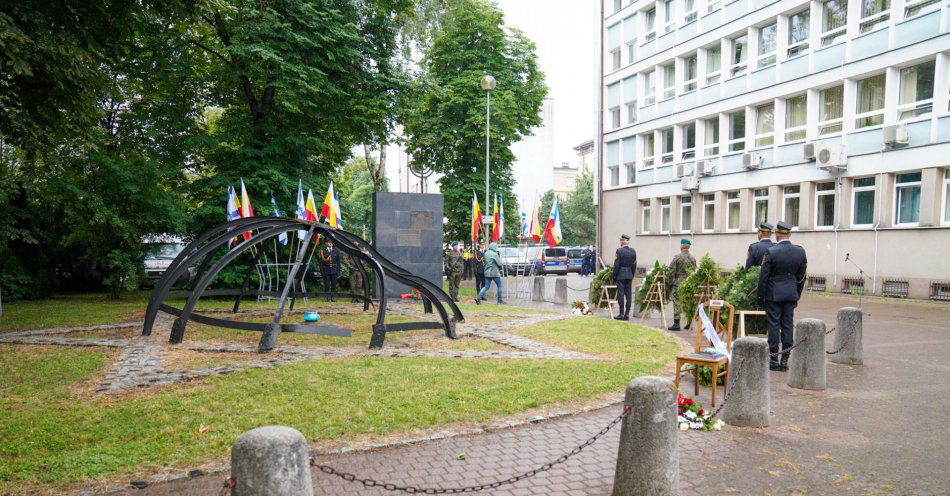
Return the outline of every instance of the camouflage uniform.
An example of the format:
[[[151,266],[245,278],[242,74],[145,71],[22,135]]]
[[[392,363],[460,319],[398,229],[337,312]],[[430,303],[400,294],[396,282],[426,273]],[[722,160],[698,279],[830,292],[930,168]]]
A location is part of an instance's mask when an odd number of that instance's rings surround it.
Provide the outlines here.
[[[364,278],[365,274],[360,269],[358,263],[354,257],[348,255],[343,257],[343,263],[348,272],[349,279],[350,293],[364,295]]]
[[[671,293],[671,298],[673,302],[674,314],[675,321],[679,321],[680,315],[678,289],[682,282],[697,265],[695,258],[691,255],[689,251],[685,250],[676,255],[671,262],[669,266],[669,273]]]
[[[450,295],[454,301],[458,301],[458,291],[464,266],[461,252],[451,249],[445,255],[444,263],[446,267],[447,277]]]

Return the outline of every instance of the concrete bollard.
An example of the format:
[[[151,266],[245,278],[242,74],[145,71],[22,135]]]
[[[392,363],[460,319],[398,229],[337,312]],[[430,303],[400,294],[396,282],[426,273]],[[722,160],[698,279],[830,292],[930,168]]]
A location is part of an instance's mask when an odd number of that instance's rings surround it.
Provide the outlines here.
[[[679,495],[679,477],[678,430],[676,415],[676,390],[671,379],[651,376],[644,376],[635,379],[627,385],[624,405],[632,408],[631,412],[622,422],[614,485],[612,496],[651,495]]]
[[[554,299],[555,303],[567,303],[568,298],[567,285],[567,281],[565,277],[558,277],[555,281],[555,292]]]
[[[543,302],[544,300],[545,281],[544,276],[535,276],[533,282],[532,301],[537,302]]]
[[[304,436],[297,430],[282,426],[265,426],[248,431],[239,436],[232,446],[231,461],[231,472],[237,482],[232,492],[233,496],[312,496],[313,492],[308,449]]]
[[[862,329],[863,319],[862,309],[851,307],[840,308],[837,314],[836,331],[834,337],[833,350],[841,350],[831,356],[831,362],[842,364],[863,365],[863,333]]]
[[[808,318],[800,320],[796,325],[794,335],[800,344],[791,351],[787,384],[793,388],[811,390],[826,390],[825,324],[821,320]]]
[[[769,423],[769,413],[770,393],[768,364],[769,360],[768,344],[764,338],[744,337],[736,340],[733,345],[732,358],[729,369],[729,386],[733,389],[724,406],[723,420],[730,425],[742,427],[766,427]],[[740,375],[737,380],[736,374],[743,359]]]

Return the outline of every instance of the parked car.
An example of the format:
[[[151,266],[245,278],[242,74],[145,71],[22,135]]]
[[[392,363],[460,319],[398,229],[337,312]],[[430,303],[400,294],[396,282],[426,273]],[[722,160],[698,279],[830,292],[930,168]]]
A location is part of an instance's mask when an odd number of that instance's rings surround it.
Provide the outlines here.
[[[568,265],[567,248],[563,247],[555,247],[553,248],[545,248],[540,262],[540,274],[568,274]]]
[[[583,254],[584,247],[567,247],[568,271],[578,273],[580,272],[584,262],[582,252]]]
[[[532,266],[539,257],[540,247],[517,246],[519,247],[510,246],[500,247],[506,275],[528,275]]]
[[[174,259],[184,250],[186,244],[182,238],[176,236],[166,235],[160,235],[156,236],[150,236],[142,238],[143,262],[143,268],[148,279],[155,281],[161,278]],[[193,267],[184,274],[178,282],[182,280],[190,280],[194,275],[195,268]]]

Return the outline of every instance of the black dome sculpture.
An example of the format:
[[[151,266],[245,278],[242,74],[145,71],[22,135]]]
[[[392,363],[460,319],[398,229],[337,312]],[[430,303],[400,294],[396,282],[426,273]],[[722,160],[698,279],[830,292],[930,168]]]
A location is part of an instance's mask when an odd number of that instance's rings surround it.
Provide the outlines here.
[[[321,223],[275,217],[248,217],[224,223],[207,230],[195,238],[172,262],[154,288],[145,314],[143,335],[150,335],[159,310],[176,316],[170,338],[172,345],[182,342],[188,321],[232,329],[263,332],[258,351],[267,352],[274,349],[278,335],[283,332],[350,336],[350,330],[324,324],[280,324],[287,298],[291,299],[291,310],[296,298],[323,296],[327,293],[297,291],[295,282],[303,276],[301,272],[307,252],[316,248],[316,243],[311,243],[314,236],[329,238],[343,254],[353,258],[355,269],[363,272],[363,286],[361,294],[352,289],[350,293],[336,292],[337,296],[362,301],[364,312],[374,305],[377,313],[369,348],[382,348],[387,331],[402,331],[422,329],[443,329],[447,338],[456,339],[455,324],[465,320],[456,303],[438,286],[423,278],[414,275],[383,257],[365,240],[348,232]],[[252,250],[267,241],[293,231],[306,231],[281,292],[248,288],[253,267],[263,250]],[[243,297],[275,297],[279,299],[272,323],[259,323],[228,320],[195,312],[195,306],[201,297],[219,297],[236,296],[233,312],[237,312]],[[426,313],[439,312],[440,322],[424,322],[386,323],[387,301],[385,287],[386,276],[421,293]],[[245,253],[253,254],[254,261],[249,268],[242,289],[207,289],[209,285],[226,266]],[[173,291],[173,284],[196,267],[196,274],[190,290]],[[249,230],[252,236],[229,249],[230,240]],[[371,292],[365,270],[373,270],[376,282],[375,296]],[[171,298],[186,298],[184,306],[178,309],[164,302]],[[223,249],[227,253],[216,259]]]

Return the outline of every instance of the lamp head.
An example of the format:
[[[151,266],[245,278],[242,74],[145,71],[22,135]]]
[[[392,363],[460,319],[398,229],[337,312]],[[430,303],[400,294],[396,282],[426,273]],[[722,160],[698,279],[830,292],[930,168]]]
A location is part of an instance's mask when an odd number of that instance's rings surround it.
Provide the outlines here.
[[[480,83],[481,88],[485,91],[492,91],[496,85],[496,81],[494,77],[490,75],[486,75],[481,78]]]

